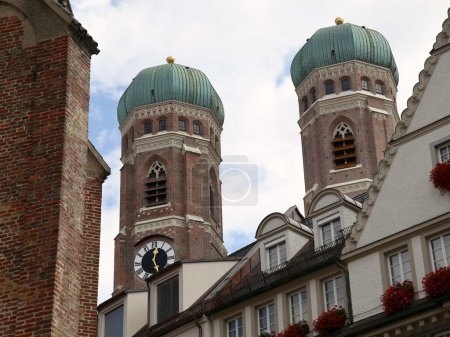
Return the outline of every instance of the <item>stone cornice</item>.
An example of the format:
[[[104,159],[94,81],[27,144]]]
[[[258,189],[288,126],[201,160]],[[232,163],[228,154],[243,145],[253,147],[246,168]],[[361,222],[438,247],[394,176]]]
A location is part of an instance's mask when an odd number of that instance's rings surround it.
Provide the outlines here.
[[[123,164],[127,163],[132,164],[134,163],[134,159],[137,154],[169,147],[174,147],[183,150],[184,148],[186,138],[190,138],[196,141],[199,145],[198,149],[199,149],[201,153],[207,155],[210,160],[217,166],[221,161],[221,157],[212,147],[211,142],[207,139],[201,137],[188,135],[188,134],[177,132],[162,132],[155,135],[145,135],[134,140],[133,143],[121,159]]]
[[[127,116],[119,127],[122,135],[124,135],[134,125],[137,120],[152,117],[156,117],[171,113],[179,114],[180,115],[193,118],[207,122],[208,124],[213,130],[216,135],[221,134],[222,128],[212,116],[210,110],[208,109],[193,105],[176,101],[167,101],[158,103],[146,105],[134,108]]]
[[[322,82],[328,79],[338,79],[345,76],[350,76],[356,73],[362,76],[373,78],[381,79],[395,92],[397,91],[394,79],[390,70],[382,67],[356,60],[352,60],[335,65],[318,68],[311,72],[301,84],[295,90],[299,97],[301,97],[309,92],[311,88],[316,86],[317,80]]]

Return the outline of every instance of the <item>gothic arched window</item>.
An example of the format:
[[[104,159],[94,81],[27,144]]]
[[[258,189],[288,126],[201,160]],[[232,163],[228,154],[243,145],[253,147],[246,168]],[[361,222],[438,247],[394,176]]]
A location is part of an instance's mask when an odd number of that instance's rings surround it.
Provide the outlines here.
[[[341,169],[349,167],[352,167],[356,165],[356,154],[353,134],[351,128],[345,123],[342,122],[335,128],[332,142],[333,148],[333,152],[335,167],[335,169]]]
[[[149,207],[158,205],[163,204],[167,202],[167,185],[166,170],[162,163],[156,160],[151,166],[148,173],[147,180],[145,184],[145,206]]]

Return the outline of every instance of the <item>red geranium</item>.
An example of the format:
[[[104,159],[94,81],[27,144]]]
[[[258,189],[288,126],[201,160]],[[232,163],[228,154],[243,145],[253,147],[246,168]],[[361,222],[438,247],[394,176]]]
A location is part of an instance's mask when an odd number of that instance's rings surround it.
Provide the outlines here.
[[[393,285],[387,289],[381,297],[381,301],[384,307],[384,310],[387,315],[389,315],[402,309],[408,306],[414,302],[414,289],[413,284],[410,280],[406,280],[401,283],[398,282]]]
[[[303,320],[298,323],[293,324],[288,326],[284,331],[277,334],[277,337],[305,337],[309,332],[309,326],[306,321]]]
[[[347,315],[345,311],[342,307],[336,307],[324,312],[322,312],[320,316],[313,322],[313,326],[314,330],[324,335],[328,335],[338,330],[344,326],[346,321]]]
[[[437,163],[436,165],[430,173],[430,180],[433,184],[435,188],[437,188],[443,192],[447,190],[450,190],[450,160],[444,163]]]
[[[429,273],[423,278],[422,283],[426,293],[431,297],[436,298],[445,294],[450,293],[450,267],[442,267],[434,271]]]

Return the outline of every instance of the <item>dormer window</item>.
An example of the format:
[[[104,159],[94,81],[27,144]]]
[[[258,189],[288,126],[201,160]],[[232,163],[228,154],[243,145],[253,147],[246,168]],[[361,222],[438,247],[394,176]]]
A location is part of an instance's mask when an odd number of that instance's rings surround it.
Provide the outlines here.
[[[339,217],[332,220],[326,222],[320,225],[321,231],[322,241],[322,245],[326,245],[331,243],[335,241],[338,237],[339,232],[341,228],[340,218]]]
[[[269,244],[266,248],[266,252],[268,264],[269,269],[271,269],[282,264],[287,261],[286,244],[285,240],[280,240],[273,244]]]

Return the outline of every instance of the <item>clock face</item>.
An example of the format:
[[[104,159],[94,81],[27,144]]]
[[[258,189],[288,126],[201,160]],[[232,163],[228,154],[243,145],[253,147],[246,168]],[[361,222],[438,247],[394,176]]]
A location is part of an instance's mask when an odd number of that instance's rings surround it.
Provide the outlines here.
[[[134,269],[136,274],[140,279],[144,280],[152,274],[161,270],[167,266],[172,264],[175,260],[175,254],[174,250],[168,242],[162,241],[151,241],[141,247],[135,257],[134,262]]]

